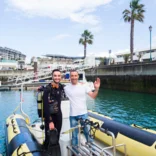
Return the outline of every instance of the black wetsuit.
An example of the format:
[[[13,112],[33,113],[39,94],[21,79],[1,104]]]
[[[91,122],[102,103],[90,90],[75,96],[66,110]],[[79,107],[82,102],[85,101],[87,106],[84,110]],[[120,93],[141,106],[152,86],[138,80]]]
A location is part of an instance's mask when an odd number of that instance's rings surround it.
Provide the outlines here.
[[[52,121],[54,124],[54,125],[58,132],[58,138],[60,137],[60,133],[62,125],[62,120],[61,103],[61,99],[63,91],[63,87],[60,83],[58,88],[52,88],[53,91],[50,90],[51,84],[49,84],[44,91],[43,98],[43,103],[44,103],[43,107],[45,120],[44,119],[45,123],[45,146],[48,142],[48,135],[47,131],[49,130],[49,123],[51,122],[50,119],[50,115],[52,119]],[[58,103],[58,112],[55,114],[51,115],[49,111],[49,96],[53,97]]]

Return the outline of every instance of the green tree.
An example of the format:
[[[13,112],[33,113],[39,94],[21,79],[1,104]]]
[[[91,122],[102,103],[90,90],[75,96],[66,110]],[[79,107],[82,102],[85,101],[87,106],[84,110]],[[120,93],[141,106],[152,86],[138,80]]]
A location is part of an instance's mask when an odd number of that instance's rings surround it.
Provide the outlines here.
[[[108,63],[109,58],[105,57],[100,57],[100,64],[99,65],[101,66],[109,64]]]
[[[133,58],[134,42],[134,22],[136,21],[143,22],[144,20],[144,12],[145,12],[144,8],[144,4],[140,4],[140,0],[132,0],[130,3],[130,10],[126,9],[124,10],[122,14],[123,14],[123,18],[125,22],[129,22],[131,24],[130,37],[130,46],[131,58],[131,62],[133,62]]]
[[[81,34],[81,38],[79,40],[79,44],[82,44],[84,47],[84,58],[86,58],[86,54],[87,44],[93,44],[93,38],[94,38],[92,34],[92,33],[87,30],[84,30],[83,34]]]
[[[130,54],[124,54],[123,56],[125,63],[128,63],[129,57],[130,59]]]
[[[100,62],[104,63],[104,57],[101,57],[99,58]]]

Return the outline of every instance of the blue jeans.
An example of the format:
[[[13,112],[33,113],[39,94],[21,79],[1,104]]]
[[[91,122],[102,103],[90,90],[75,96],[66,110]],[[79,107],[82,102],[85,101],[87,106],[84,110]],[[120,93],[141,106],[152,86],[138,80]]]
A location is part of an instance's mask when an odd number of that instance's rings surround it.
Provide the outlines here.
[[[71,128],[74,127],[78,126],[78,120],[80,119],[84,119],[82,120],[88,119],[88,114],[84,114],[82,115],[74,116],[70,116],[70,126]],[[77,146],[78,144],[78,135],[79,129],[78,128],[76,129],[72,132],[72,144],[73,146]],[[88,141],[92,141],[90,137],[89,136],[88,130],[89,130],[88,126],[85,126],[81,124],[81,126],[84,126],[83,130],[85,137],[87,141],[88,143]]]

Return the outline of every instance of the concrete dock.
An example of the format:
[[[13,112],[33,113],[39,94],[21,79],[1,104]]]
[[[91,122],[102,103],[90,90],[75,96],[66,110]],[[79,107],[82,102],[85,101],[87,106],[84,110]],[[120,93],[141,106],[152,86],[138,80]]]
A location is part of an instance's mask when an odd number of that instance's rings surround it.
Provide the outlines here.
[[[32,90],[36,89],[40,86],[42,86],[46,85],[52,81],[48,81],[46,82],[36,82],[24,84],[23,85],[24,90]],[[7,91],[16,90],[20,90],[21,86],[20,85],[16,85],[12,84],[14,85],[1,85],[0,87],[0,91]]]

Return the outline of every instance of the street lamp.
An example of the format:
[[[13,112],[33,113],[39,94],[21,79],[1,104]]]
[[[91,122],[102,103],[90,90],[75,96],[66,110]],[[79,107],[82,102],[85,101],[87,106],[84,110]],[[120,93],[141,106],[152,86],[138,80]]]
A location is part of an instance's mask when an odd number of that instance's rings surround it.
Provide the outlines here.
[[[152,40],[151,36],[152,30],[152,26],[149,26],[150,36],[150,61],[152,61],[152,60],[151,47],[151,40]]]
[[[111,62],[110,58],[111,59],[110,57],[111,53],[111,50],[109,50],[109,66]]]

